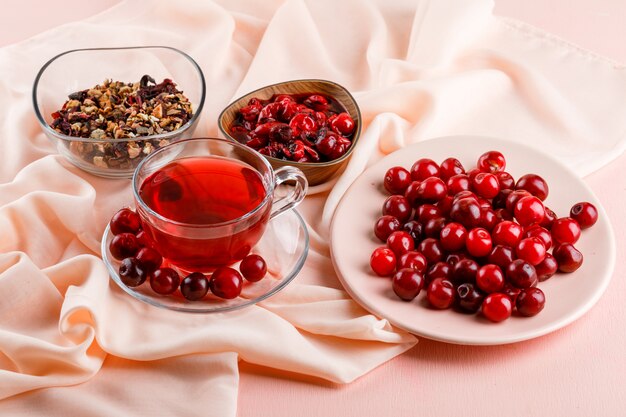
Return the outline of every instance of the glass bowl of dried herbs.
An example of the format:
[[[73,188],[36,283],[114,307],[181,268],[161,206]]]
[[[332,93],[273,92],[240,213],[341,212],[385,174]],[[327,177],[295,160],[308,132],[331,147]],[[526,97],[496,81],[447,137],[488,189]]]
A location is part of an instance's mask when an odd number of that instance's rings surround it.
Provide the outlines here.
[[[57,150],[73,164],[95,175],[113,178],[131,178],[135,168],[143,158],[160,148],[178,140],[192,135],[204,104],[206,87],[204,76],[199,66],[189,55],[175,48],[160,46],[76,49],[62,53],[49,60],[38,73],[34,82],[32,95],[35,112],[44,132],[57,146]]]

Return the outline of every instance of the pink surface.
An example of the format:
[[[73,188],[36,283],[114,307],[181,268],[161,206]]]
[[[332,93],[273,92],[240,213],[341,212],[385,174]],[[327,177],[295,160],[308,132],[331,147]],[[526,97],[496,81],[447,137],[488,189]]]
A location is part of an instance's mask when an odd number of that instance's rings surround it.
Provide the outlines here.
[[[622,156],[608,166],[584,179],[603,203],[615,230],[618,258],[614,276],[606,293],[589,313],[571,325],[552,334],[531,341],[499,347],[473,347],[449,345],[423,339],[414,349],[398,357],[351,384],[339,385],[316,379],[241,363],[238,416],[346,415],[371,416],[397,415],[443,416],[524,415],[613,416],[622,414],[626,387],[622,377],[626,374],[626,360],[622,349],[626,341],[626,310],[624,302],[626,267],[623,242],[626,231],[623,208],[626,203],[626,181],[623,174],[626,156]],[[538,0],[523,2],[508,0],[496,2],[496,13],[527,21],[588,49],[605,55],[617,61],[626,62],[626,29],[621,22],[626,10],[626,3],[608,0],[595,2],[558,0],[549,4]],[[67,2],[68,6],[30,0],[11,4],[12,9],[4,10],[4,28],[0,36],[0,45],[13,42],[62,23],[88,16],[116,2]],[[616,109],[616,117],[623,113],[625,109]]]

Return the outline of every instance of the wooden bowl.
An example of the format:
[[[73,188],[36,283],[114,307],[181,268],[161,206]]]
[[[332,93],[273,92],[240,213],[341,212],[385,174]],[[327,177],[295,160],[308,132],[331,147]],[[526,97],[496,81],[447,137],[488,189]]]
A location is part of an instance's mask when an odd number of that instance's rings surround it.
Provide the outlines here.
[[[355,121],[356,127],[351,140],[352,144],[346,153],[338,159],[326,162],[301,162],[287,161],[264,155],[274,169],[288,165],[298,167],[305,175],[310,185],[320,184],[328,180],[343,167],[346,165],[359,139],[361,131],[361,117],[360,110],[355,100],[348,90],[336,83],[330,81],[314,79],[303,79],[283,82],[266,86],[251,92],[234,101],[223,110],[218,119],[218,125],[224,137],[236,141],[229,133],[229,128],[237,116],[238,111],[247,104],[250,99],[254,97],[266,100],[277,94],[319,93],[333,97],[341,104]]]

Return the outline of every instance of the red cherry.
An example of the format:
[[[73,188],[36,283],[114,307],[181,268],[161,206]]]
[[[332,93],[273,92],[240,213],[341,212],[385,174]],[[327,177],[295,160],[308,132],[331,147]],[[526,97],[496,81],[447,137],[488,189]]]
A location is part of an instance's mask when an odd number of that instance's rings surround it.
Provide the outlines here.
[[[398,258],[397,267],[398,270],[407,268],[414,269],[421,273],[425,273],[427,266],[427,261],[423,254],[415,251],[410,251],[403,254]]]
[[[537,276],[535,268],[529,263],[521,259],[517,259],[510,263],[506,270],[506,280],[517,288],[528,288],[536,285],[537,281]]]
[[[465,247],[465,243],[467,235],[467,231],[465,227],[459,223],[454,223],[454,222],[446,225],[441,229],[440,238],[441,245],[444,250],[452,252],[463,250]]]
[[[469,254],[475,257],[482,257],[487,256],[491,252],[492,248],[492,241],[491,236],[487,230],[482,228],[474,228],[468,232],[466,240],[466,248]]]
[[[510,212],[505,209],[501,208],[495,210],[495,214],[498,222],[508,221],[512,221],[513,217]]]
[[[160,253],[153,249],[148,247],[143,247],[136,253],[136,258],[139,262],[144,270],[148,273],[150,273],[160,267],[163,260],[163,258]]]
[[[539,238],[533,237],[522,239],[518,244],[516,248],[516,254],[518,258],[524,260],[534,266],[542,262],[546,255],[546,249],[542,241]]]
[[[233,299],[237,297],[241,294],[243,283],[243,278],[237,270],[229,267],[221,267],[216,269],[211,276],[209,283],[209,287],[212,293],[218,297],[225,299]]]
[[[136,234],[140,230],[141,226],[140,219],[138,214],[132,210],[128,208],[123,208],[113,215],[110,222],[110,229],[112,234],[117,235],[121,233],[129,233]]]
[[[443,216],[449,217],[453,202],[453,197],[449,195],[448,195],[436,203],[436,207],[439,209]]]
[[[112,256],[116,259],[120,260],[131,257],[135,256],[139,249],[139,245],[136,238],[134,234],[128,233],[121,233],[115,236],[114,236],[109,245],[109,249]]]
[[[507,246],[499,245],[495,245],[487,258],[487,262],[490,264],[494,264],[498,266],[504,271],[508,266],[515,258],[513,249]]]
[[[558,270],[558,264],[555,258],[550,253],[546,253],[544,260],[535,266],[536,272],[538,277],[538,281],[541,282],[546,280],[553,276]]]
[[[598,218],[598,212],[595,206],[588,202],[581,202],[575,204],[570,211],[570,217],[576,221],[579,225],[581,229],[586,229],[592,226],[597,222]]]
[[[506,167],[506,161],[504,156],[501,152],[495,151],[490,151],[481,155],[478,160],[477,165],[478,169],[483,172],[487,172],[491,173],[503,171]]]
[[[545,211],[543,203],[537,197],[527,196],[519,199],[516,203],[514,209],[514,213],[515,217],[522,226],[528,226],[534,224],[540,223],[545,215]]]
[[[478,173],[474,178],[471,183],[472,187],[476,194],[483,198],[490,199],[495,197],[498,195],[500,188],[497,178],[495,175],[488,173]]]
[[[516,190],[526,190],[541,200],[544,201],[547,197],[549,193],[548,183],[541,177],[535,174],[527,174],[519,178],[515,186]]]
[[[454,285],[448,280],[441,278],[436,278],[431,281],[427,289],[427,299],[431,307],[438,309],[446,309],[452,306],[455,300],[455,293]]]
[[[406,189],[412,181],[411,176],[409,171],[402,167],[397,166],[391,168],[386,172],[383,183],[386,190],[391,194],[404,194]]]
[[[498,265],[488,264],[481,267],[478,271],[476,275],[476,284],[480,289],[486,293],[492,293],[500,291],[503,289],[505,282],[504,274]]]
[[[424,229],[422,224],[416,221],[409,221],[402,226],[402,230],[406,231],[413,239],[415,243],[415,245],[422,240],[424,233]]]
[[[380,247],[375,249],[371,256],[370,261],[370,265],[372,269],[377,275],[382,277],[391,276],[395,270],[396,266],[396,257],[393,251],[384,247]]]
[[[542,290],[536,287],[534,288],[529,288],[521,291],[516,300],[517,311],[523,316],[529,317],[537,315],[538,313],[542,311],[545,305],[545,296]]]
[[[157,250],[156,245],[156,244],[153,240],[148,234],[145,230],[141,230],[136,234],[136,238],[138,243],[140,247],[149,247],[153,249]]]
[[[415,248],[413,239],[407,232],[403,231],[397,231],[390,234],[387,240],[387,247],[393,251],[396,255],[398,257],[407,252],[411,251]]]
[[[374,232],[376,237],[383,242],[387,242],[386,241],[390,234],[401,229],[402,225],[399,220],[395,217],[390,215],[382,215],[377,221],[374,228]]]
[[[481,208],[481,213],[480,226],[491,232],[500,221],[497,216],[494,210],[490,208]]]
[[[460,199],[453,203],[450,213],[450,218],[456,222],[460,223],[467,228],[473,228],[480,225],[481,215],[481,209],[479,204],[470,197]]]
[[[396,217],[401,223],[406,222],[411,216],[412,212],[412,208],[408,201],[404,196],[398,195],[392,195],[386,199],[383,205],[382,212],[383,215],[388,215]]]
[[[528,228],[527,227],[524,237],[528,238],[529,237],[536,237],[540,239],[544,245],[546,250],[549,250],[552,246],[552,237],[550,232],[544,228],[538,225],[534,225]]]
[[[355,122],[352,118],[348,113],[343,112],[339,114],[329,122],[331,129],[343,135],[348,136],[354,132],[356,126]]]
[[[518,224],[511,221],[502,221],[496,225],[492,232],[493,243],[497,245],[502,245],[512,247],[516,247],[518,242],[522,239],[523,233],[523,228]]]
[[[141,285],[146,280],[147,276],[146,271],[144,271],[137,259],[132,257],[129,257],[122,260],[121,264],[118,271],[120,279],[126,286],[131,287],[135,287]]]
[[[197,272],[193,272],[187,276],[183,279],[180,285],[180,289],[181,293],[187,300],[192,301],[197,301],[202,299],[207,293],[209,289],[209,282],[204,274]]]
[[[496,323],[506,320],[511,316],[513,306],[510,299],[507,295],[500,293],[493,293],[486,296],[482,304],[481,309],[482,314],[489,320]]]
[[[532,196],[528,191],[524,190],[515,190],[508,194],[505,203],[505,207],[510,213],[514,213],[514,210],[517,203],[522,197]]]
[[[452,267],[446,262],[442,262],[440,261],[431,266],[426,274],[425,278],[427,283],[431,282],[433,280],[439,278],[443,278],[449,280],[451,276],[452,271]]]
[[[465,283],[475,283],[475,280],[479,267],[478,263],[472,259],[460,259],[454,266],[452,270],[452,281],[457,285]]]
[[[427,178],[432,177],[439,177],[440,173],[440,169],[438,165],[432,160],[427,158],[422,158],[414,163],[411,169],[411,176],[414,181],[421,181]]]
[[[438,207],[434,205],[430,204],[422,204],[416,209],[415,216],[418,221],[423,224],[427,223],[430,219],[442,217],[442,213]]]
[[[240,264],[239,269],[244,278],[248,281],[253,282],[257,282],[264,278],[267,272],[267,266],[265,260],[261,256],[254,254],[247,256],[243,258]]]
[[[518,297],[522,290],[512,285],[507,283],[504,287],[501,292],[506,295],[508,296],[511,301],[512,305],[515,305],[517,297]]]
[[[420,181],[412,181],[406,189],[404,193],[405,198],[408,200],[412,207],[416,207],[420,205],[420,195],[418,191],[419,187],[421,183]]]
[[[568,243],[564,243],[556,246],[553,251],[553,255],[557,262],[559,271],[569,273],[576,271],[583,263],[583,256],[581,252],[576,249],[573,245]]]
[[[290,121],[289,126],[293,132],[293,136],[300,136],[301,132],[308,131],[312,131],[316,130],[317,126],[314,118],[307,114],[303,113],[296,114]]]
[[[511,189],[501,189],[496,197],[493,198],[492,203],[492,207],[495,209],[506,208],[506,200],[508,196],[512,191]]]
[[[469,313],[474,313],[478,311],[482,303],[484,298],[484,294],[477,289],[472,283],[465,283],[457,286],[457,292],[456,297],[458,304],[458,306],[462,312]]]
[[[560,218],[554,221],[552,225],[551,230],[552,237],[554,244],[566,243],[573,244],[577,242],[580,236],[581,232],[580,227],[576,221],[568,217],[566,218]]]
[[[178,289],[180,282],[180,278],[177,272],[170,268],[159,268],[154,271],[150,276],[150,286],[157,294],[166,295],[174,293]]]
[[[474,177],[481,172],[478,168],[474,168],[466,172],[466,174],[468,177],[471,183],[472,180],[473,182]]]
[[[323,96],[319,94],[313,94],[306,98],[303,102],[303,104],[312,109],[318,112],[322,112],[327,110],[329,106],[328,100]]]
[[[399,270],[392,278],[392,288],[396,295],[403,300],[408,301],[413,300],[419,293],[423,287],[424,283],[424,277],[418,272],[416,270],[408,268]]]
[[[417,246],[417,251],[423,254],[426,258],[429,264],[433,264],[440,261],[444,260],[444,251],[438,239],[426,238]]]
[[[443,228],[446,224],[446,219],[443,217],[437,217],[431,219],[427,221],[424,227],[424,233],[426,237],[433,238],[439,238],[441,232]]]
[[[437,202],[442,199],[447,195],[447,188],[444,182],[439,178],[435,177],[431,177],[423,180],[420,184],[417,191],[420,201],[425,202],[433,203]]]
[[[495,172],[494,174],[498,180],[501,189],[513,189],[515,185],[515,181],[511,174],[507,172],[503,171],[498,171],[500,172]]]
[[[446,181],[450,178],[457,175],[464,174],[465,170],[462,164],[458,159],[454,158],[447,158],[441,163],[440,168],[440,175],[443,180]]]
[[[458,174],[460,175],[455,175],[449,178],[448,179],[446,184],[448,189],[448,194],[453,196],[457,194],[462,191],[469,191],[470,187],[470,181],[468,176],[464,174]]]

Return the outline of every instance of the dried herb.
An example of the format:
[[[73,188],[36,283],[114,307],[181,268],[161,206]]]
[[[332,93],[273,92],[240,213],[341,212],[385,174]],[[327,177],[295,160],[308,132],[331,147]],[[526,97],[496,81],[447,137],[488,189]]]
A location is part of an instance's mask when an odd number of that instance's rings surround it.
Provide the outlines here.
[[[71,141],[69,145],[70,151],[88,162],[104,168],[128,169],[137,165],[141,158],[159,148],[168,144],[168,140],[142,139],[138,138],[175,131],[187,123],[193,115],[192,104],[171,79],[165,79],[158,85],[152,76],[144,75],[139,82],[131,83],[109,80],[90,89],[80,91],[70,94],[61,109],[52,114],[53,120],[50,125],[54,130],[67,136],[94,139],[94,141]],[[137,139],[121,143],[107,142],[106,139]]]

